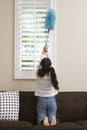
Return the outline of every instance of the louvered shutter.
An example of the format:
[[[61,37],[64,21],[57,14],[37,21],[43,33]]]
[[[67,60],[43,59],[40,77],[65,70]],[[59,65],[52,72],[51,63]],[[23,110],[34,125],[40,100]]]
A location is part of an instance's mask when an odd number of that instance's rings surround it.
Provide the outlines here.
[[[14,78],[17,79],[35,79],[36,75],[36,70],[39,63],[40,58],[42,49],[46,42],[47,32],[47,31],[45,27],[45,18],[47,10],[52,6],[52,1],[50,0],[16,0],[15,3],[15,23],[15,59]],[[50,41],[53,40],[49,38],[48,45],[49,43],[49,51],[51,55],[51,50],[54,49],[50,47],[52,47]]]

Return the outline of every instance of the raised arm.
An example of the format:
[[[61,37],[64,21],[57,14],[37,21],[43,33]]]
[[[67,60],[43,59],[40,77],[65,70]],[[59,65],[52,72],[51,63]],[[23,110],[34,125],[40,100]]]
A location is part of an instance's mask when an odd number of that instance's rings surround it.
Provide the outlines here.
[[[48,45],[46,43],[44,47],[43,47],[41,56],[40,61],[41,62],[42,59],[46,57],[48,57]],[[40,63],[39,64],[37,70],[37,72],[40,67]]]

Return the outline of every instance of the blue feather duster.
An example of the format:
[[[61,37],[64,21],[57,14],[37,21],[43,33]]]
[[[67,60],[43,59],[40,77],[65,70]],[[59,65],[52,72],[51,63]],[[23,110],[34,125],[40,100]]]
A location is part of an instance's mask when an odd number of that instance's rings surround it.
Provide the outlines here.
[[[46,14],[45,22],[45,26],[48,31],[49,34],[49,31],[54,29],[56,17],[55,10],[53,9],[49,9]]]
[[[47,39],[46,40],[46,44],[47,44],[50,30],[53,30],[55,25],[56,15],[55,10],[53,9],[49,9],[46,14],[45,21],[45,26],[48,31]]]

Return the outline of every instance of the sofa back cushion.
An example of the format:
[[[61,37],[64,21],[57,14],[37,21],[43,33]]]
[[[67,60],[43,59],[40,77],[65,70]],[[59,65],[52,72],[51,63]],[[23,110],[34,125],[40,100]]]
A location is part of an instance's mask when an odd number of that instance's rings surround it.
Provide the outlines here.
[[[87,92],[60,92],[57,96],[58,108],[57,115],[61,122],[62,121],[74,121],[87,119]]]
[[[57,104],[58,104],[57,117],[59,118],[60,122],[67,121],[74,121],[87,119],[87,92],[58,92],[60,93],[56,96]],[[21,91],[19,92],[20,100],[20,107],[19,116],[19,120],[26,121],[28,121],[34,124],[38,123],[37,122],[36,104],[36,97],[34,96],[34,92],[25,91]]]
[[[36,113],[36,97],[34,96],[34,92],[22,91],[24,92],[20,91],[19,93],[20,97],[20,107],[19,116],[19,120],[26,121],[28,121],[34,124],[36,124],[37,120]]]

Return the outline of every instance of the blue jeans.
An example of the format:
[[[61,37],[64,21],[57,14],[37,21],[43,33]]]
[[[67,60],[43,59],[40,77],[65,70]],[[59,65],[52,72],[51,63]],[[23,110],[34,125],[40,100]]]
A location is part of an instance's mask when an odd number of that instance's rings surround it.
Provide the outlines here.
[[[44,118],[45,117],[47,116],[48,118],[49,123],[50,121],[51,116],[55,116],[56,119],[56,114],[57,106],[55,98],[55,96],[51,96],[53,97],[38,97],[37,100],[37,121],[38,119],[37,123],[39,124]]]

